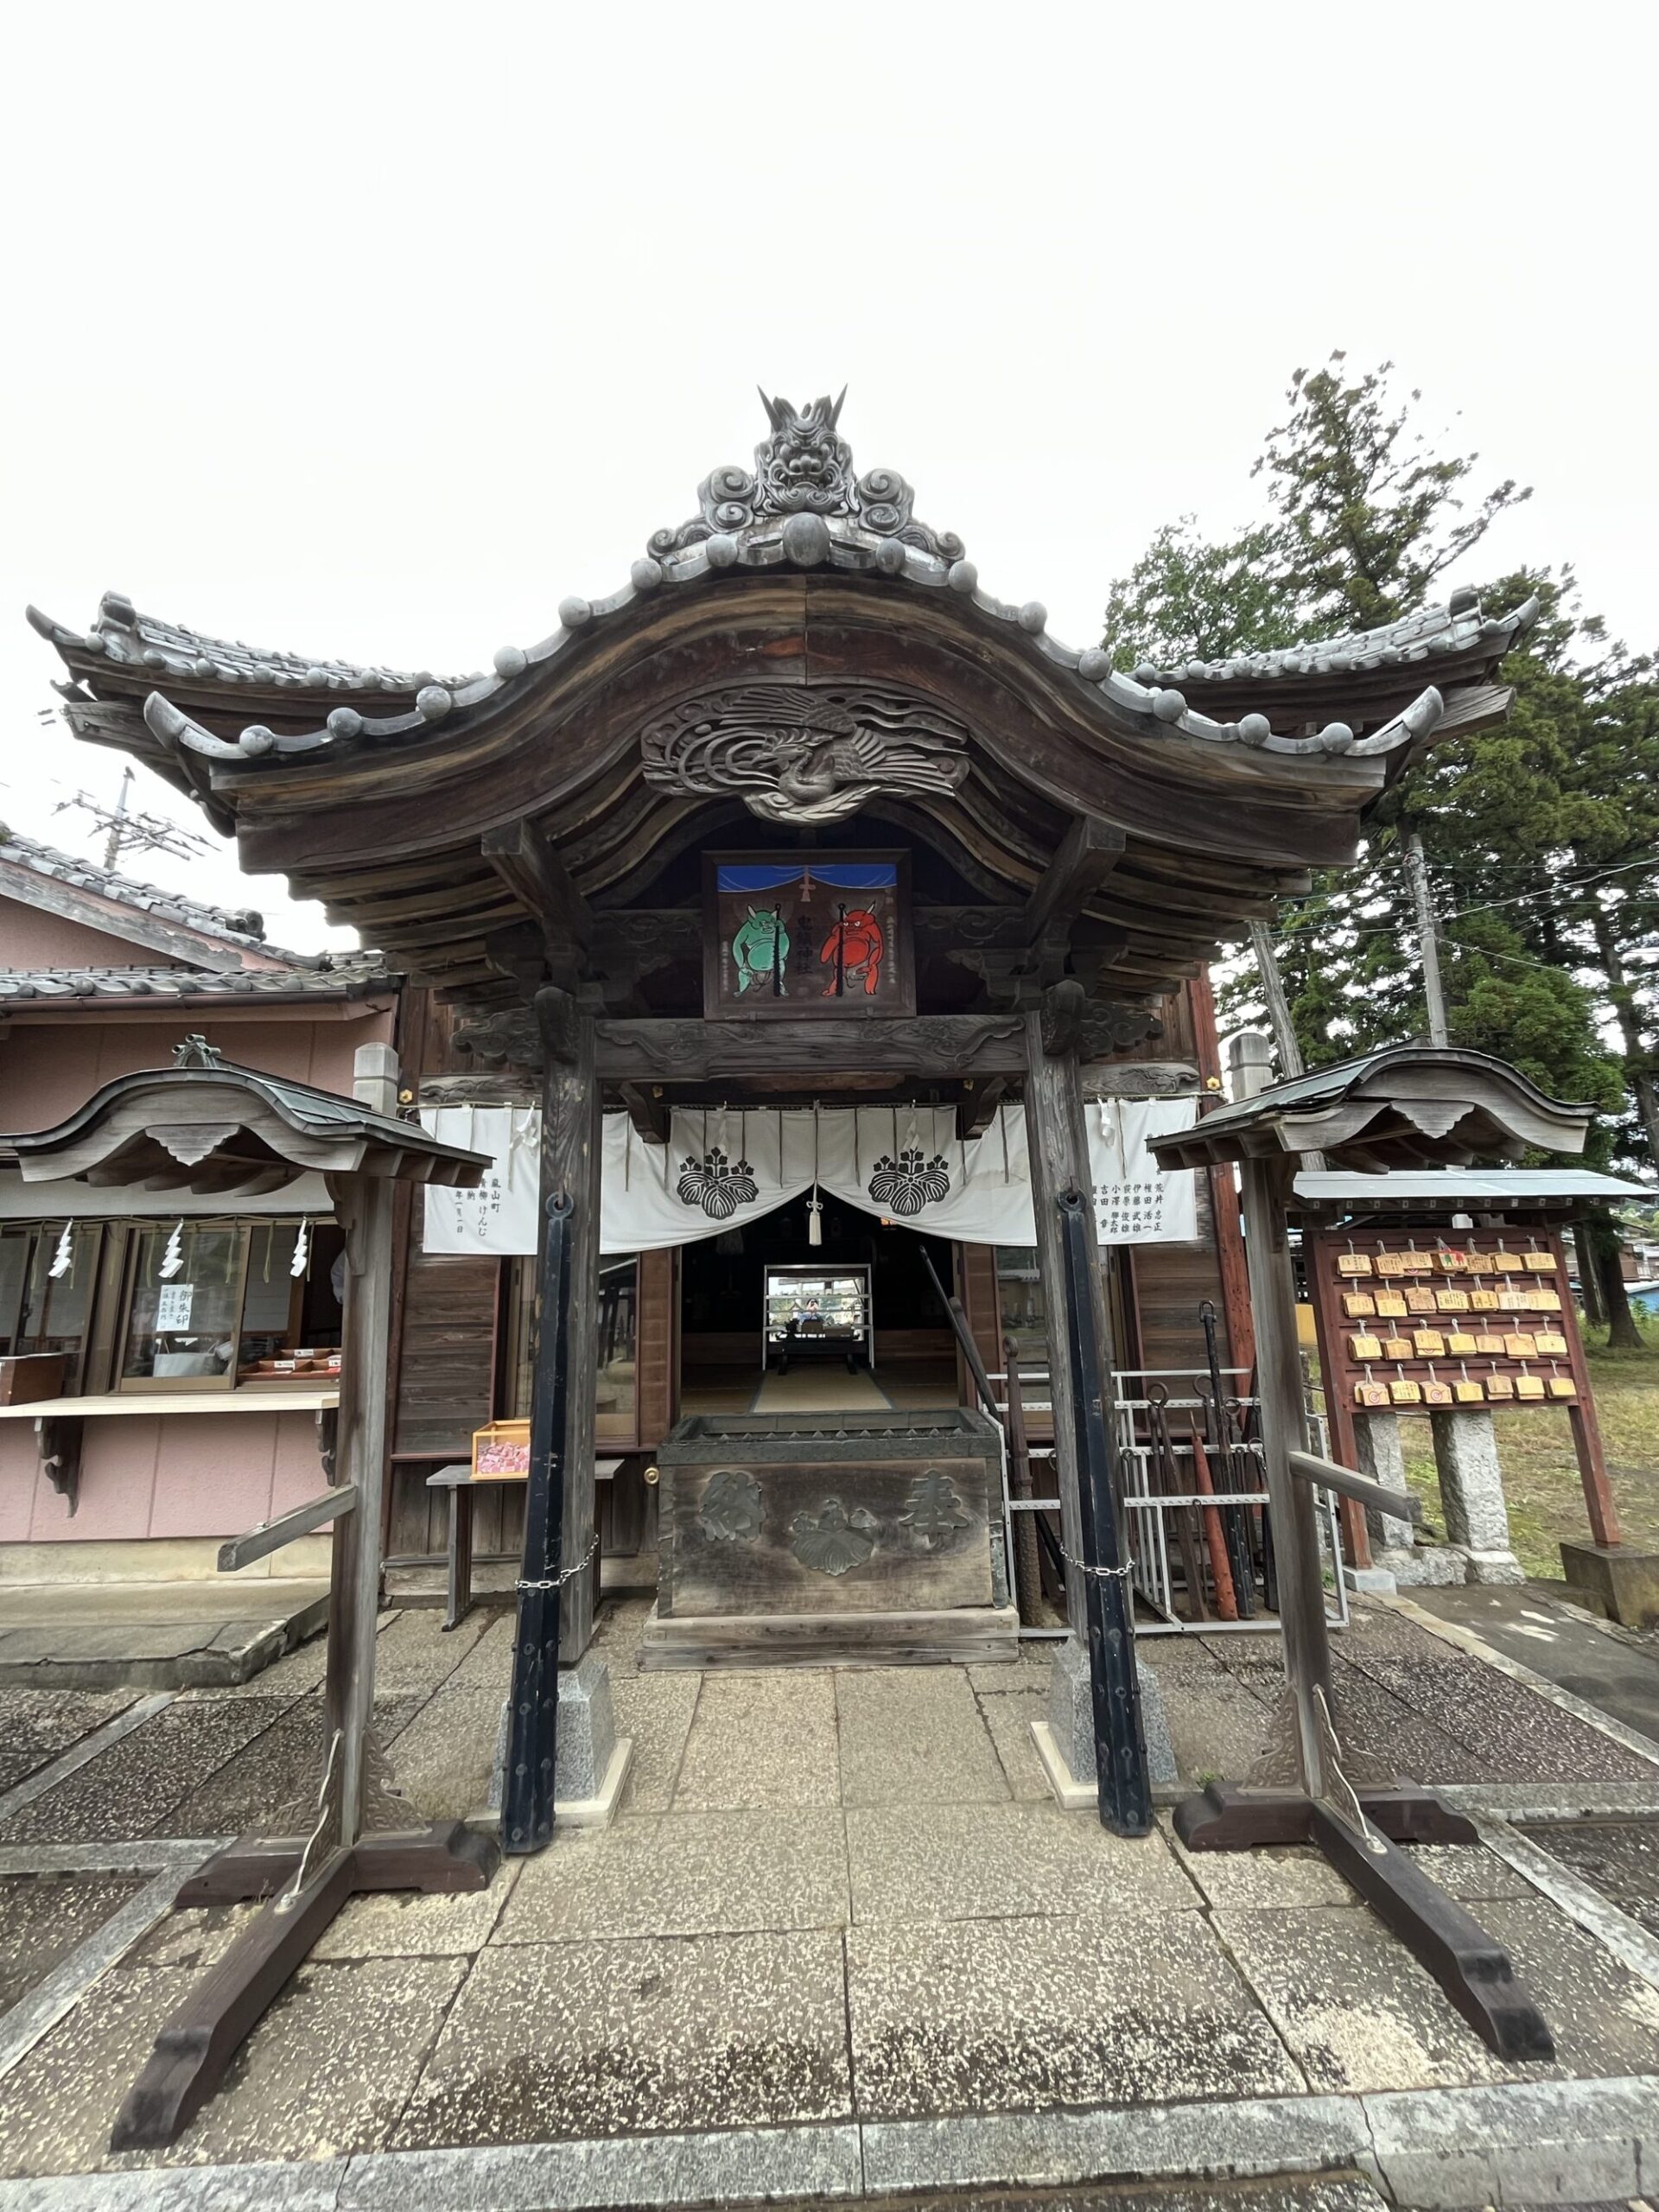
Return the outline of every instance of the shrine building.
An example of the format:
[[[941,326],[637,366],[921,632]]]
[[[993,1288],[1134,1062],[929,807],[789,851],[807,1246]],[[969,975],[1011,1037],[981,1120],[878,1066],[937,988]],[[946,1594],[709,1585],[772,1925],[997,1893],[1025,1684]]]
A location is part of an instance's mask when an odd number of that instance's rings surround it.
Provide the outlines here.
[[[1193,1125],[1222,1090],[1208,962],[1357,851],[1369,807],[1428,746],[1502,719],[1501,661],[1534,610],[1487,619],[1471,593],[1369,633],[1211,663],[1128,670],[1052,637],[1041,601],[993,596],[960,539],[918,518],[911,486],[892,468],[856,469],[835,403],[771,400],[753,465],[715,467],[690,518],[651,534],[619,590],[563,601],[551,633],[471,674],[408,673],[224,643],[107,597],[85,632],[30,613],[62,663],[66,717],[79,737],[140,759],[196,802],[251,873],[276,874],[375,951],[295,984],[236,983],[210,923],[213,987],[141,992],[143,1058],[67,1046],[118,1016],[0,988],[10,1128],[45,1128],[116,1068],[162,1065],[188,1028],[226,1060],[260,1067],[292,1045],[247,1020],[284,992],[332,1037],[394,1050],[400,1109],[495,1166],[480,1187],[398,1190],[388,1391],[388,1572],[435,1596],[462,1486],[467,1575],[500,1590],[518,1573],[525,1491],[512,1454],[541,1391],[563,1470],[563,1658],[581,1659],[604,1589],[655,1588],[645,1663],[1011,1656],[1020,1634],[1061,1628],[1077,1552],[1073,1432],[1052,1415],[1093,1356],[1141,1402],[1217,1372],[1245,1399],[1255,1352],[1232,1169],[1160,1166],[1147,1141]],[[62,1355],[54,1392],[0,1423],[0,1533],[41,1560],[93,1537],[143,1549],[162,1536],[203,1573],[217,1541],[271,1510],[273,1453],[307,1455],[340,1342],[326,1200],[284,1191],[192,1198],[186,1173],[140,1192],[22,1185],[0,1160],[0,1356]],[[1099,1257],[1087,1295],[1070,1298],[1055,1199],[1084,1192]],[[1147,1588],[1153,1626],[1191,1624],[1199,1567],[1170,1554]],[[563,1204],[564,1304],[537,1274],[551,1200]],[[86,944],[29,954],[0,933],[9,969],[97,966]],[[324,1052],[274,1071],[349,1091],[346,1066]],[[188,1402],[213,1398],[218,1420],[209,1480]],[[1011,1399],[1021,1421],[1018,1465],[1000,1440]]]

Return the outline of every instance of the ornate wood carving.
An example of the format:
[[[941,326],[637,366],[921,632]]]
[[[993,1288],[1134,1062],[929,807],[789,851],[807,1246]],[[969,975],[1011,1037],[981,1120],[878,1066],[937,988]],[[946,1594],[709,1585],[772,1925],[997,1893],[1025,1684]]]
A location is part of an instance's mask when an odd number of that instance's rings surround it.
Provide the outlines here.
[[[793,824],[822,823],[848,819],[873,798],[950,795],[968,774],[967,733],[963,727],[929,706],[896,692],[861,687],[759,684],[692,699],[645,727],[641,740],[646,783],[682,796],[737,796],[761,820]]]
[[[949,562],[962,557],[963,540],[950,533],[938,533],[913,519],[912,487],[898,472],[879,467],[856,476],[849,446],[837,433],[844,391],[833,403],[825,394],[798,410],[787,399],[762,394],[771,432],[755,448],[753,472],[729,465],[715,469],[699,486],[700,515],[677,528],[658,531],[649,540],[649,554],[658,560],[712,538],[778,531],[793,516],[836,518],[873,534],[911,545]]]

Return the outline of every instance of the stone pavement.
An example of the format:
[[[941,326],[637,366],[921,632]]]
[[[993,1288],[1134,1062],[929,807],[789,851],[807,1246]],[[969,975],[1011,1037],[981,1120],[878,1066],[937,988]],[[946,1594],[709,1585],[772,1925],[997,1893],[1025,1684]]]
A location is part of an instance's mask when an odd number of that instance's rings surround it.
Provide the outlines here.
[[[244,1683],[321,1629],[326,1618],[328,1588],[327,1580],[291,1580],[247,1573],[208,1581],[30,1585],[0,1581],[0,1692],[44,1688],[96,1690],[137,1688],[156,1690]]]
[[[1363,1605],[1338,1646],[1342,1704],[1402,1765],[1482,1815],[1484,1847],[1416,1854],[1512,1951],[1558,2036],[1550,2067],[1497,2063],[1378,1922],[1308,1851],[1190,1857],[1168,1827],[1128,1842],[1048,1802],[1027,1726],[1042,1711],[1046,1666],[645,1675],[636,1670],[643,1602],[608,1605],[597,1637],[635,1758],[620,1815],[610,1830],[562,1830],[540,1858],[510,1862],[484,1895],[354,1900],[251,2038],[226,2088],[163,2157],[109,2155],[111,2120],[160,2024],[252,1909],[166,1913],[171,1891],[218,1838],[263,1825],[315,1782],[321,1644],[298,1649],[248,1684],[167,1696],[33,1691],[0,1699],[0,2212],[120,2212],[140,2206],[435,2208],[807,2199],[1114,2179],[1281,2177],[1259,2212],[1359,2212],[1373,2181],[1407,2205],[1627,2200],[1659,2178],[1659,1751],[1463,1649],[1401,1608]],[[509,1658],[509,1624],[477,1614],[448,1637],[430,1611],[384,1618],[376,1709],[399,1782],[422,1815],[467,1812],[483,1802]],[[1184,1774],[1240,1773],[1270,1724],[1279,1662],[1271,1637],[1150,1642]],[[1327,2170],[1370,2177],[1290,2192]]]
[[[1409,1596],[1425,1612],[1471,1630],[1488,1644],[1637,1730],[1659,1739],[1659,1634],[1631,1630],[1605,1620],[1565,1598],[1566,1585],[1533,1582],[1517,1586],[1458,1586],[1411,1590]]]

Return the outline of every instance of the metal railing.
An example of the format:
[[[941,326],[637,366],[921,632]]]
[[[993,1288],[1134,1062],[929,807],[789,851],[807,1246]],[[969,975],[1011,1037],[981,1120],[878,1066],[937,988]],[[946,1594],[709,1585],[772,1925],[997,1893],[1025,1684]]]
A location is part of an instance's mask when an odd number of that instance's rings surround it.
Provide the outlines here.
[[[1231,1620],[1185,1618],[1177,1602],[1180,1546],[1173,1544],[1173,1515],[1196,1510],[1266,1508],[1266,1487],[1225,1486],[1227,1477],[1217,1469],[1213,1486],[1173,1491],[1153,1489],[1153,1446],[1146,1432],[1154,1402],[1145,1387],[1159,1383],[1170,1392],[1162,1403],[1166,1414],[1191,1414],[1192,1427],[1201,1427],[1208,1400],[1198,1386],[1208,1381],[1207,1370],[1113,1370],[1116,1443],[1135,1570],[1131,1585],[1154,1618],[1136,1623],[1137,1636],[1276,1630],[1279,1615],[1259,1605],[1252,1617]],[[1337,1497],[1330,1489],[1316,1484],[1317,1516],[1329,1624],[1345,1627],[1350,1617],[1344,1579]],[[1014,1587],[1015,1515],[1059,1514],[1058,1495],[1015,1497],[1004,1453],[1003,1538],[1011,1590]],[[1052,1415],[1046,1368],[1019,1368],[1018,1377],[1024,1413]],[[1308,1440],[1322,1457],[1329,1452],[1324,1418],[1307,1408]],[[999,1419],[1005,1427],[1008,1417],[1007,1372],[990,1372]],[[1019,1636],[1028,1641],[1063,1640],[1070,1630],[1022,1623]],[[1038,1462],[1053,1465],[1053,1445],[1033,1442],[1026,1452],[1035,1477]],[[1170,1452],[1176,1463],[1193,1464],[1192,1446],[1171,1435]],[[1259,1442],[1234,1443],[1231,1453],[1260,1461]],[[1246,1389],[1251,1376],[1243,1369],[1223,1369],[1223,1378]],[[1235,1403],[1248,1416],[1257,1402],[1242,1395]],[[1189,1395],[1176,1395],[1177,1385],[1185,1385]]]

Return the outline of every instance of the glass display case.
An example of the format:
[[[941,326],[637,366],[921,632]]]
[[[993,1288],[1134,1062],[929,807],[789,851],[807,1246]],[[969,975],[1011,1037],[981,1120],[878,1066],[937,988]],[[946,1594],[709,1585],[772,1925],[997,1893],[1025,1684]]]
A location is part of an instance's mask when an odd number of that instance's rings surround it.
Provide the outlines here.
[[[842,1358],[849,1369],[874,1365],[874,1332],[869,1266],[818,1265],[766,1267],[764,1272],[763,1367],[782,1373],[797,1359]]]

